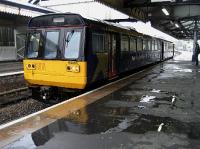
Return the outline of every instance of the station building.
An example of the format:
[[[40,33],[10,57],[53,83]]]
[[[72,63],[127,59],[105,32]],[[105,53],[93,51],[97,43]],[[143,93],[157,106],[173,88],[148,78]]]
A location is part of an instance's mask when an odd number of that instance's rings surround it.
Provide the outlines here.
[[[32,17],[44,14],[54,12],[49,9],[46,9],[42,7],[22,2],[17,2],[13,0],[6,0],[4,1],[0,1],[0,62],[3,61],[15,61],[23,59],[25,44],[25,39],[26,27],[29,20]]]

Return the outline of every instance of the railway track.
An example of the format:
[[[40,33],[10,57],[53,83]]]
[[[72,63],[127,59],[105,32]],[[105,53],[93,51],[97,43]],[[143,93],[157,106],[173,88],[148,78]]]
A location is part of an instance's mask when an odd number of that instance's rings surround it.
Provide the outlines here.
[[[23,87],[15,89],[14,89],[7,91],[1,92],[0,95],[0,106],[4,106],[9,104],[13,102],[16,102],[21,100],[26,99],[31,97],[31,94],[28,88],[29,87]]]

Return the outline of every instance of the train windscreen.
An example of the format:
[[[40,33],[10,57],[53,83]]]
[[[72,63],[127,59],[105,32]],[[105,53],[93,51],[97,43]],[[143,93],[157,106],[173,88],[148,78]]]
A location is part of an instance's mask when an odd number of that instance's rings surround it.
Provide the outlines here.
[[[81,37],[81,31],[79,30],[70,30],[72,31],[68,31],[66,32],[65,41],[65,48],[64,57],[67,59],[77,59],[79,56],[80,45]]]
[[[41,33],[39,32],[32,32],[28,34],[28,42],[27,53],[27,57],[30,58],[37,58],[39,54],[39,50],[41,41]]]
[[[78,29],[66,28],[65,30],[61,29],[51,29],[53,30],[47,29],[43,29],[43,31],[39,32],[38,30],[32,31],[31,30],[28,34],[26,57],[28,58],[37,59],[39,58],[42,59],[63,59],[75,60],[79,58],[81,46],[82,44],[82,35],[83,29]]]
[[[59,45],[58,46],[59,38],[59,31],[57,30],[53,31],[47,31],[46,33],[46,37],[45,42],[46,40],[44,50],[44,58],[47,59],[53,59],[57,57],[57,53]]]

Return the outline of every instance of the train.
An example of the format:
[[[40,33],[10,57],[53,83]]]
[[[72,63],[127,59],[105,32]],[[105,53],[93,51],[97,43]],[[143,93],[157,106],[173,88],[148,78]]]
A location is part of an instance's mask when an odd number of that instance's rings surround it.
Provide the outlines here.
[[[97,82],[114,79],[126,72],[134,70],[147,65],[173,58],[174,54],[174,46],[173,42],[168,41],[139,33],[135,29],[119,25],[115,23],[94,19],[85,18],[78,14],[70,13],[56,13],[54,14],[48,14],[32,18],[29,22],[28,25],[27,39],[25,53],[25,57],[23,61],[24,69],[24,77],[33,95],[39,93],[41,98],[45,100],[53,96],[52,92],[57,90],[72,91],[84,90],[86,88]]]

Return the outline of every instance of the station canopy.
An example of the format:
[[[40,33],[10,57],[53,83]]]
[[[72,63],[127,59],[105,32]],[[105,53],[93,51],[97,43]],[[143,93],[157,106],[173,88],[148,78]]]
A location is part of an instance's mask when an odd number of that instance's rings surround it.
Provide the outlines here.
[[[138,20],[142,20],[144,22],[151,21],[152,26],[178,39],[193,39],[194,33],[194,31],[199,29],[200,25],[200,0],[114,0],[116,1],[110,0],[96,0],[108,6],[116,9],[132,17],[128,20],[130,21],[134,21],[134,19]],[[200,33],[198,33],[198,38],[200,37]],[[118,20],[111,20],[114,21],[120,21]],[[119,20],[122,21],[124,20]]]
[[[16,16],[33,17],[41,15],[48,13],[52,13],[56,11],[52,10],[46,8],[31,4],[26,2],[26,3],[20,0],[1,0],[0,3],[0,10],[1,18],[4,17],[11,17],[8,15],[12,15],[16,17]]]
[[[81,14],[82,16],[93,17],[99,19],[103,19],[108,21],[117,22],[135,22],[139,20],[145,22],[150,21],[152,26],[157,29],[174,37],[177,39],[194,39],[194,31],[197,31],[197,36],[200,37],[200,33],[198,33],[198,30],[200,26],[200,0],[72,0],[27,0],[17,0],[20,1],[27,1],[38,6],[42,6],[46,8],[55,10],[59,12],[71,12]],[[107,9],[102,5],[107,5],[108,7]]]

